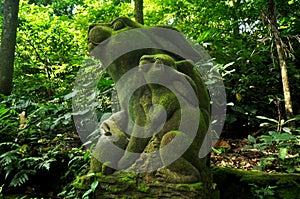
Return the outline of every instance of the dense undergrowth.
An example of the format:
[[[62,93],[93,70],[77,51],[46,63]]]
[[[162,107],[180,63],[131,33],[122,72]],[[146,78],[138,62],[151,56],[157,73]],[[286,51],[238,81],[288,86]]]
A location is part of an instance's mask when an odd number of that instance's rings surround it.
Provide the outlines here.
[[[14,90],[12,95],[0,97],[0,195],[12,193],[26,193],[34,195],[43,194],[48,196],[72,197],[72,182],[76,177],[88,171],[90,156],[77,134],[72,119],[72,91],[77,72],[88,54],[86,37],[89,24],[97,22],[110,22],[116,17],[122,15],[133,17],[133,7],[130,1],[99,1],[81,0],[65,1],[21,0],[20,5],[14,79]],[[246,149],[270,150],[271,152],[256,169],[264,171],[276,166],[276,171],[292,173],[299,172],[300,160],[299,116],[294,118],[297,129],[290,129],[284,119],[283,100],[279,68],[274,56],[274,50],[265,25],[260,22],[260,10],[266,8],[261,0],[253,4],[244,2],[245,5],[232,5],[223,1],[211,2],[185,1],[145,1],[145,25],[167,24],[178,28],[190,38],[203,46],[206,51],[212,56],[224,79],[227,97],[227,115],[224,135],[228,137],[247,137],[251,146]],[[291,47],[290,52],[294,54],[294,59],[288,58],[291,89],[295,115],[300,115],[299,95],[300,91],[299,79],[300,75],[299,68],[299,43],[296,37],[287,36],[299,34],[300,20],[292,15],[300,12],[296,3],[291,7],[286,3],[277,1],[281,30],[284,39]],[[96,111],[98,116],[111,111],[111,94],[113,83],[105,73],[98,83]],[[267,127],[259,126],[263,119],[272,125]],[[249,132],[257,131],[261,128],[265,128],[258,134],[248,136]],[[253,29],[238,30],[251,25]],[[0,24],[2,24],[2,15],[0,15]]]

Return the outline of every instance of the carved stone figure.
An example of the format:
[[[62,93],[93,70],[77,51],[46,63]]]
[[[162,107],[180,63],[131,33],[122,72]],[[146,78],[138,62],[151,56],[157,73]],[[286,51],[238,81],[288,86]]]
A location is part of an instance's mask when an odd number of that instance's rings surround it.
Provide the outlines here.
[[[176,183],[188,183],[200,181],[208,175],[209,156],[200,160],[199,152],[210,122],[210,100],[204,83],[200,74],[191,60],[186,60],[173,53],[158,49],[142,49],[124,54],[111,63],[105,62],[110,55],[108,51],[109,44],[104,49],[100,49],[96,52],[101,54],[104,64],[108,64],[107,71],[114,81],[118,82],[126,72],[138,66],[137,79],[142,79],[145,83],[130,96],[129,104],[124,104],[120,101],[121,110],[103,122],[100,127],[101,135],[94,150],[91,166],[91,172],[102,172],[106,174],[113,173],[115,169],[129,171],[138,171],[142,168],[148,168],[153,178],[159,180]],[[89,45],[91,50],[105,40],[124,31],[136,28],[143,28],[143,26],[125,17],[119,17],[110,24],[93,24],[89,29]],[[188,127],[197,126],[195,135],[180,129],[183,111],[190,113],[190,119],[184,121],[184,126]],[[183,37],[176,45],[171,40],[166,42],[183,51],[189,46]],[[173,159],[176,155],[176,146],[188,143],[187,149],[177,158]],[[120,99],[126,95],[126,85],[121,89],[117,90]],[[146,34],[141,34],[142,38],[151,42],[157,42]],[[134,85],[136,80],[134,76],[126,83]],[[152,83],[156,81],[163,81],[163,84]],[[99,162],[99,159],[110,161]],[[104,151],[109,147],[111,151]],[[167,72],[168,76],[162,76]],[[191,90],[195,95],[191,95]]]

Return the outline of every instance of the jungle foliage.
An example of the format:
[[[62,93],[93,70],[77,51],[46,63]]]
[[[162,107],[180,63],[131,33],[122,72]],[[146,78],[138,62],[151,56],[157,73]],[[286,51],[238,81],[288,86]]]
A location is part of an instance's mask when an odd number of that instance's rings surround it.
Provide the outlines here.
[[[61,195],[72,197],[72,180],[78,175],[87,171],[89,154],[81,144],[72,121],[72,91],[77,72],[88,54],[87,47],[87,33],[89,24],[99,22],[110,22],[115,18],[123,15],[134,19],[134,6],[131,1],[104,0],[100,1],[86,0],[20,0],[19,21],[15,57],[13,93],[9,96],[0,95],[0,169],[0,194],[9,192],[24,191],[16,188],[30,186],[50,193],[48,184],[37,187],[40,176],[51,176],[53,182],[60,181],[55,189],[57,194],[65,187]],[[267,25],[260,12],[267,9],[265,0],[213,0],[209,1],[189,0],[144,0],[144,22],[147,27],[160,24],[174,26],[183,32],[188,38],[201,45],[212,58],[222,74],[227,96],[227,115],[223,136],[234,137],[247,137],[249,132],[257,131],[260,127],[261,119],[269,119],[270,123],[285,121],[282,86],[276,50]],[[277,16],[281,37],[286,46],[286,55],[293,106],[295,115],[300,115],[300,81],[300,4],[299,0],[276,0]],[[258,137],[248,137],[254,147],[258,148],[273,147],[279,154],[266,161],[260,169],[268,168],[270,163],[283,165],[282,172],[299,172],[300,164],[299,153],[299,117],[295,117],[296,129],[281,128],[283,129],[269,128]],[[107,75],[103,75],[98,84],[97,109],[100,115],[111,111],[111,94],[114,84]],[[53,169],[58,166],[64,169],[52,177]],[[0,1],[0,25],[2,25],[3,12],[2,11],[3,1]]]

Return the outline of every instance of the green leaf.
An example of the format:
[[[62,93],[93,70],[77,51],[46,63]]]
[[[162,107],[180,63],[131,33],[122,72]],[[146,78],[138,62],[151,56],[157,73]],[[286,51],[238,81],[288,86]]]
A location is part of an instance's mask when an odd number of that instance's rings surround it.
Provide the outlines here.
[[[254,144],[253,147],[261,151],[267,148],[268,147],[264,144]]]
[[[243,150],[248,150],[253,149],[253,146],[249,145],[247,145],[243,147]]]
[[[270,135],[274,138],[278,136],[280,133],[277,131],[270,131],[268,132],[269,134]]]
[[[5,114],[9,112],[9,109],[0,109],[0,120],[2,120],[9,116],[9,114],[5,116]],[[0,106],[0,108],[1,108],[1,107]]]
[[[294,165],[289,165],[287,169],[286,170],[287,173],[291,173],[295,172],[296,169]]]
[[[279,153],[278,157],[283,160],[285,159],[288,154],[288,149],[286,148],[281,148],[279,149]]]
[[[249,135],[248,136],[248,140],[252,143],[256,143],[256,140],[253,136]]]
[[[222,154],[222,151],[219,149],[217,149],[213,147],[212,150],[217,154]]]
[[[282,129],[284,132],[291,133],[291,129],[288,127],[283,127],[283,129]]]
[[[92,194],[92,190],[91,189],[87,190],[83,195],[82,198],[84,199],[88,199],[89,197],[88,196],[91,192]]]
[[[279,134],[274,137],[274,140],[279,142],[282,141],[287,141],[295,138],[295,136],[289,133],[283,133]]]
[[[47,170],[51,169],[50,168],[51,162],[55,162],[56,160],[53,158],[50,159],[45,161],[38,164],[37,167],[37,168],[42,169],[43,168]]]
[[[88,172],[87,177],[91,177],[95,176],[95,173],[89,173]]]
[[[91,189],[93,193],[95,191],[97,187],[99,182],[98,181],[94,181],[91,185]]]
[[[264,143],[267,144],[272,144],[272,140],[273,141],[271,136],[265,135],[263,135],[259,137],[262,141],[263,140]]]
[[[12,180],[9,185],[9,187],[17,187],[22,185],[29,180],[29,178],[28,174],[33,174],[36,172],[32,170],[22,170],[20,171],[16,174]]]
[[[225,69],[230,66],[234,64],[235,62],[234,61],[229,63],[228,63],[223,66],[223,69]]]
[[[255,116],[259,119],[261,119],[270,121],[277,124],[279,122],[277,120],[263,116]]]
[[[262,123],[259,125],[261,127],[270,126],[270,123],[266,122]]]
[[[88,152],[85,152],[83,157],[84,161],[87,161],[90,157],[91,156],[90,151],[86,151]]]
[[[285,123],[290,123],[288,122],[300,120],[300,115],[298,115],[293,118],[286,121]]]

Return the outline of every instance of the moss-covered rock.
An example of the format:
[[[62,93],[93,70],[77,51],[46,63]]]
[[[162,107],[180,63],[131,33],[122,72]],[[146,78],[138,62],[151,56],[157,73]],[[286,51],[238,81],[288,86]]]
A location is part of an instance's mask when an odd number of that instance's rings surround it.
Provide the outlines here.
[[[74,184],[77,194],[77,198],[81,198],[84,193],[89,190],[90,186],[94,181],[98,181],[99,183],[95,191],[90,193],[89,196],[91,198],[112,199],[117,198],[130,198],[134,199],[139,198],[161,198],[204,199],[208,199],[207,195],[206,195],[200,182],[185,184],[176,184],[157,181],[153,181],[151,177],[147,175],[115,172],[115,173],[109,176],[105,176],[101,174],[87,175],[78,178]]]
[[[181,198],[228,199],[251,199],[258,198],[281,199],[296,199],[300,198],[300,174],[270,173],[255,171],[249,171],[218,167],[212,167],[214,189],[208,194],[201,182],[189,183],[168,183],[160,181],[151,173],[145,174],[137,174],[116,172],[110,176],[106,176],[99,173],[92,175],[83,176],[77,179],[76,183],[74,183],[79,197],[81,197],[89,188],[93,181],[98,180],[99,184],[95,192],[91,194],[92,198]]]
[[[264,198],[295,199],[300,198],[300,174],[270,173],[255,171],[249,171],[218,167],[214,167],[212,170],[213,174],[213,182],[217,184],[217,189],[219,189],[221,198],[234,198],[247,199],[258,198],[259,195]]]

